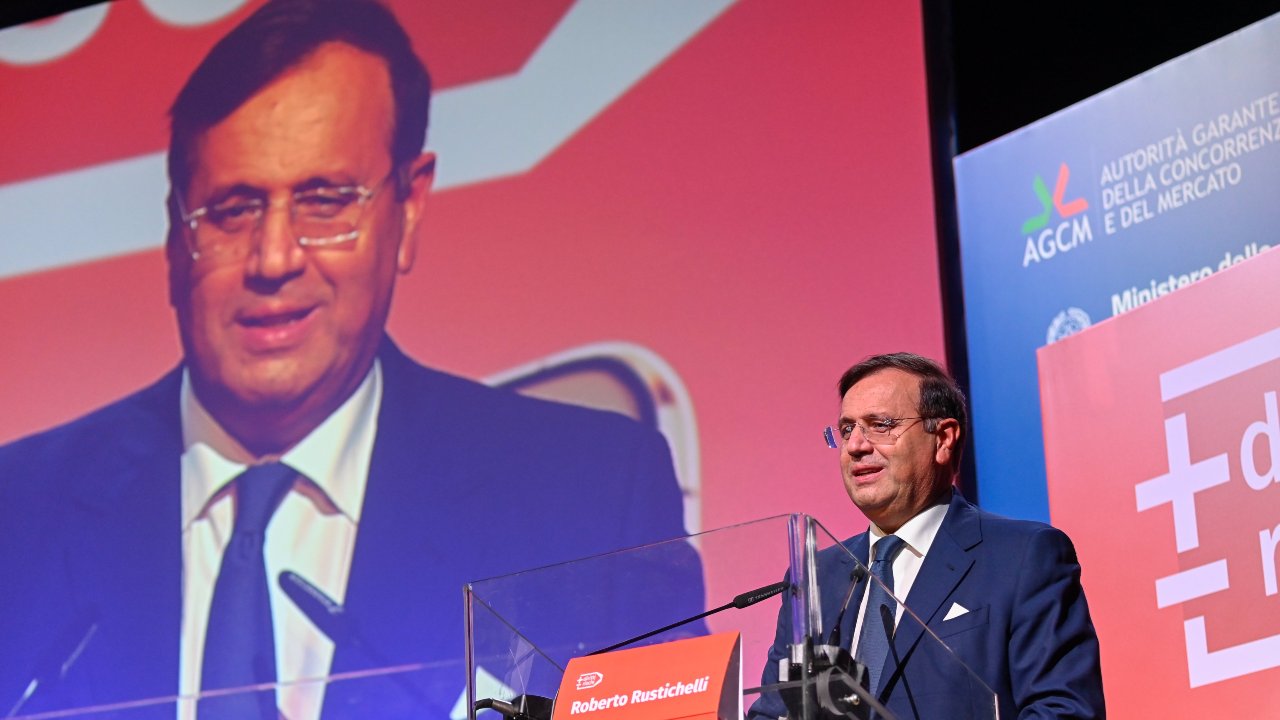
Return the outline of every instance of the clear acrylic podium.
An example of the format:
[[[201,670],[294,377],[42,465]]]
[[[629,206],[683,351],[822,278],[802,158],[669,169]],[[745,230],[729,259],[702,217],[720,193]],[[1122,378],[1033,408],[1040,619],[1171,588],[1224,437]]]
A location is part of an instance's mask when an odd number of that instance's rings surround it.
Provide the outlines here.
[[[555,698],[568,659],[609,647],[701,612],[704,608],[678,607],[667,599],[680,596],[677,584],[702,568],[708,589],[707,610],[731,603],[736,596],[787,580],[781,593],[744,609],[732,608],[639,641],[637,646],[730,629],[742,632],[744,705],[749,717],[815,720],[840,717],[944,720],[997,718],[997,696],[907,606],[895,606],[897,624],[881,687],[891,690],[888,708],[864,691],[861,667],[832,645],[848,645],[863,592],[874,579],[858,559],[811,516],[788,514],[683,538],[470,583],[465,588],[467,638],[468,702],[473,720],[493,720],[502,716],[494,710],[474,710],[476,700],[495,699],[520,707],[525,698]],[[913,695],[946,696],[946,719],[921,717],[914,712]],[[617,592],[620,586],[635,588],[637,576],[649,579],[643,598]]]
[[[444,672],[458,679],[458,687],[462,686],[462,663],[460,659],[441,668],[432,663],[417,663],[369,668],[364,670],[279,683],[293,691],[317,690],[324,693],[323,713],[291,713],[293,708],[281,708],[278,717],[290,720],[310,720],[319,716],[327,718],[439,718],[466,717],[460,701],[456,713],[440,714],[424,708],[424,704],[418,700],[422,687],[430,687],[440,673]],[[124,720],[178,720],[198,717],[198,704],[201,697],[233,695],[262,696],[265,703],[277,700],[277,685],[265,684],[258,686],[209,691],[201,695],[177,695],[132,698],[106,703],[51,710],[19,709],[13,720],[63,720],[69,718]],[[8,707],[0,710],[0,717],[11,717],[3,713],[12,710]],[[259,715],[251,714],[244,720],[258,720]]]
[[[731,602],[737,596],[787,580],[782,593],[743,609],[732,608],[640,641],[642,645],[727,630],[741,632],[744,706],[750,718],[788,717],[792,720],[822,720],[835,717],[870,718],[874,704],[862,696],[858,668],[826,661],[838,618],[842,645],[848,646],[859,603],[869,575],[861,563],[812,517],[789,514],[664,542],[470,583],[465,588],[466,655],[397,666],[373,665],[361,671],[290,682],[292,688],[324,688],[324,718],[464,718],[496,720],[496,711],[474,712],[475,700],[488,697],[515,703],[521,695],[554,698],[568,660]],[[873,717],[906,720],[996,719],[996,696],[906,607],[899,609],[893,646],[906,671],[897,674],[889,706]],[[109,717],[124,720],[192,718],[198,698],[170,696],[146,698],[39,714],[30,707],[15,716],[36,718]],[[946,696],[946,718],[925,717],[912,713],[911,695]],[[445,708],[423,693],[439,686],[448,691]],[[273,685],[217,692],[276,693]],[[767,667],[772,681],[783,663],[788,667],[780,682],[760,683]],[[846,597],[851,608],[841,617]]]

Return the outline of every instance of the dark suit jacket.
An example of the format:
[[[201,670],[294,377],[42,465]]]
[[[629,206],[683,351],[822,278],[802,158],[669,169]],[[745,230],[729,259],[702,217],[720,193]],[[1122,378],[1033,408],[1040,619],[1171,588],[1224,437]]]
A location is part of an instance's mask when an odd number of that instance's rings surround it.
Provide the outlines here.
[[[1045,524],[1005,518],[981,511],[956,493],[905,603],[999,698],[1000,718],[1101,718],[1105,716],[1098,643],[1080,582],[1080,570],[1073,546],[1065,534]],[[904,614],[894,634],[893,646],[882,673],[880,700],[901,719],[993,717],[989,707],[981,708],[975,686],[919,624]],[[855,563],[837,547],[819,554],[818,572],[824,628],[828,631],[848,590]],[[777,682],[777,659],[786,656],[791,634],[789,606],[784,602],[762,684]],[[750,717],[778,717],[786,712],[776,695],[762,697],[752,708]],[[842,623],[844,646],[852,635],[858,603],[867,581],[862,579]],[[847,540],[843,545],[865,566],[870,551],[867,532]],[[956,602],[970,612],[943,620]]]
[[[425,368],[411,361],[387,339],[379,354],[384,376],[383,398],[345,607],[382,663],[430,663],[413,681],[433,701],[426,715],[445,717],[465,685],[463,583],[684,534],[681,497],[665,442],[659,434],[619,415],[529,399]],[[66,425],[0,448],[0,584],[0,712],[9,708],[60,633],[75,633],[76,615],[88,608],[99,616],[98,629],[56,693],[46,690],[25,711],[176,694],[181,604],[179,371],[175,370],[151,387]],[[693,549],[681,542],[675,551],[694,557],[676,577],[639,572],[603,585],[582,607],[566,609],[562,625],[600,624],[613,615],[632,613],[636,622],[655,621],[654,627],[702,608],[702,581]],[[402,689],[385,682],[333,683],[326,692],[325,716],[385,717],[410,712],[414,703]],[[356,646],[339,644],[331,670],[338,673],[380,664]],[[652,601],[665,584],[671,589],[670,600]],[[556,626],[529,630],[532,634],[555,632]],[[52,649],[56,664],[68,651]],[[169,707],[155,716],[173,717]]]

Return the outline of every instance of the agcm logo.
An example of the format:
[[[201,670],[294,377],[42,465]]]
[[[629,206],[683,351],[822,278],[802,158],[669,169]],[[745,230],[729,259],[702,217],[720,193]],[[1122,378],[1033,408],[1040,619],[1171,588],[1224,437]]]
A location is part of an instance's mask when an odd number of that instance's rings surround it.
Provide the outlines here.
[[[1088,216],[1083,214],[1088,208],[1088,201],[1082,196],[1069,201],[1064,200],[1071,171],[1066,163],[1061,163],[1054,190],[1051,196],[1042,177],[1037,174],[1034,180],[1033,189],[1042,206],[1042,212],[1024,221],[1020,231],[1027,237],[1022,267],[1050,259],[1060,252],[1066,252],[1093,238]],[[1055,208],[1062,222],[1055,227],[1049,227],[1051,217]]]
[[[1088,207],[1087,199],[1080,197],[1068,202],[1063,201],[1070,172],[1067,164],[1063,163],[1060,167],[1053,195],[1050,195],[1042,177],[1036,174],[1032,188],[1042,205],[1043,211],[1025,221],[1022,226],[1022,234],[1031,234],[1047,226],[1053,209],[1057,209],[1061,218],[1066,219],[1085,211]]]

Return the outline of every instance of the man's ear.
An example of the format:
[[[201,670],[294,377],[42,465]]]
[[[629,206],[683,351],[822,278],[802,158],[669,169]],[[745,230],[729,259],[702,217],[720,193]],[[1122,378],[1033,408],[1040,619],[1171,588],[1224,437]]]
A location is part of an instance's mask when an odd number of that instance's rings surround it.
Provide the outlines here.
[[[938,420],[934,435],[936,444],[935,455],[935,462],[940,465],[952,466],[957,454],[961,429],[958,420],[951,418]]]
[[[412,269],[416,256],[419,227],[422,221],[433,181],[436,157],[433,152],[424,152],[409,165],[407,171],[407,183],[408,193],[403,202],[403,220],[402,235],[397,256],[397,267],[400,273],[407,273]]]

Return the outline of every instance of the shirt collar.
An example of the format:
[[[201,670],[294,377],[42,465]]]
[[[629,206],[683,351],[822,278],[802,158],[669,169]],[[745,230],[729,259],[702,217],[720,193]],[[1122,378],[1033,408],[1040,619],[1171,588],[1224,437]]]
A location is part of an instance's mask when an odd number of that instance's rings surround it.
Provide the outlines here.
[[[382,390],[381,364],[376,360],[357,390],[324,421],[278,459],[302,473],[338,511],[358,523],[362,504],[364,479],[367,474],[376,430]],[[257,458],[220,426],[193,391],[188,370],[183,368],[180,407],[184,451],[182,459],[183,528],[201,515],[223,488],[250,465],[266,458]]]
[[[903,540],[908,548],[919,558],[927,554],[948,510],[950,495],[946,495],[947,500],[931,506],[922,511],[902,525],[894,534]],[[874,548],[878,541],[888,535],[874,523],[870,523],[870,547]],[[868,558],[875,557],[873,552]]]

